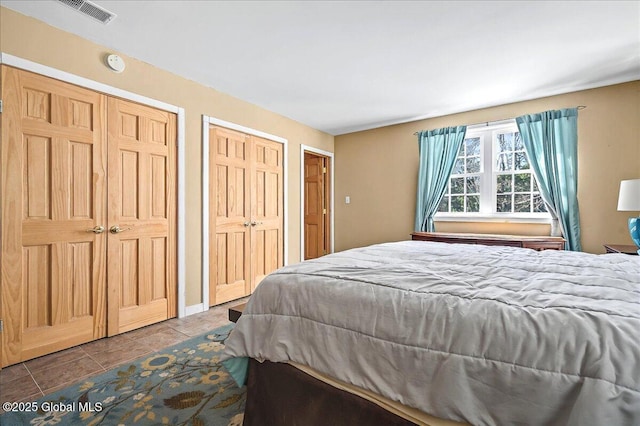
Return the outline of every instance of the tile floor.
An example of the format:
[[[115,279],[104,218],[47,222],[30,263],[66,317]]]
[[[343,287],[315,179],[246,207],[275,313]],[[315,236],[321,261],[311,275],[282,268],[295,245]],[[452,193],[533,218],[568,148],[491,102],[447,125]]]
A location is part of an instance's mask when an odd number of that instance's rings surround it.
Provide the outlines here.
[[[102,339],[4,368],[0,372],[0,404],[4,402],[21,402],[32,401],[94,375],[100,374],[122,364],[179,343],[192,337],[229,323],[228,316],[228,307],[243,303],[248,299],[242,299],[214,307],[207,311],[180,319],[176,318],[112,337]],[[0,407],[0,413],[4,412]]]

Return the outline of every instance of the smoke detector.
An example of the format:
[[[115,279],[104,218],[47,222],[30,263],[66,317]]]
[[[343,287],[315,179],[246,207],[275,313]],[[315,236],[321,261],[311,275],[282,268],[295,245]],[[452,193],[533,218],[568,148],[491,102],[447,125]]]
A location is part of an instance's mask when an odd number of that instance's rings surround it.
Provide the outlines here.
[[[104,24],[107,24],[113,20],[117,15],[104,9],[89,1],[85,0],[57,0],[58,2],[75,10],[87,16]]]
[[[117,73],[119,73],[123,72],[125,68],[125,64],[123,59],[119,56],[115,54],[111,54],[107,56],[106,56],[105,60],[108,67],[113,71]]]

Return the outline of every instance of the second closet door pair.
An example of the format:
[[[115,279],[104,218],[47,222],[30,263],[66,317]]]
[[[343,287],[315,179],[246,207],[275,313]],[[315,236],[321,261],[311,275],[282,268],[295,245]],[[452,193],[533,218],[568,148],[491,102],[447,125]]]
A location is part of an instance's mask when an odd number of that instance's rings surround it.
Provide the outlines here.
[[[210,288],[210,304],[215,305],[249,295],[266,275],[283,265],[283,144],[218,126],[209,126],[210,156],[209,196],[210,202]]]

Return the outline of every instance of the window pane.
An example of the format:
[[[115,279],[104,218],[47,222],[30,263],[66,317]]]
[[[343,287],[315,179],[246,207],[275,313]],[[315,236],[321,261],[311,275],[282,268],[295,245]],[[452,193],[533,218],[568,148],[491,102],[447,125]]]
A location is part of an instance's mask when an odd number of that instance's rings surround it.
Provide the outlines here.
[[[473,195],[467,197],[467,212],[478,212],[480,211],[479,206],[479,196],[475,195]]]
[[[455,163],[452,172],[452,174],[463,174],[464,172],[464,160],[459,158],[458,158]]]
[[[468,139],[465,140],[466,146],[466,155],[469,156],[479,156],[480,154],[480,139],[481,138],[477,137],[476,138],[472,138]]]
[[[449,200],[447,196],[445,194],[442,199],[438,207],[438,212],[448,212],[448,204]]]
[[[451,199],[451,212],[464,212],[464,196],[452,196]]]
[[[523,150],[525,149],[521,136],[519,132],[516,132],[514,135],[514,150]]]
[[[480,177],[478,176],[474,176],[472,177],[467,177],[466,180],[466,193],[469,194],[476,194],[480,192]]]
[[[514,212],[531,212],[530,205],[530,194],[516,194],[514,197]]]
[[[515,169],[518,170],[526,170],[530,168],[527,156],[526,156],[525,152],[515,152]]]
[[[539,188],[537,182],[537,181],[533,175],[532,174],[533,187],[532,191],[535,192],[539,192]]]
[[[528,173],[522,173],[520,174],[514,174],[514,184],[515,192],[531,192],[531,175]]]
[[[468,157],[466,160],[466,172],[469,173],[479,173],[480,171],[480,157]]]
[[[502,134],[498,134],[497,139],[498,137],[498,148],[500,152],[513,151],[513,133],[506,133]]]
[[[464,192],[464,178],[460,177],[462,178],[451,178],[451,194],[463,194]]]
[[[534,194],[533,197],[533,211],[537,213],[542,212],[547,212],[546,206],[540,195],[541,194]]]
[[[512,154],[510,153],[508,154],[500,154],[497,159],[497,170],[500,171],[509,171],[513,169]]]
[[[504,174],[502,175],[498,175],[497,178],[497,193],[505,193],[512,192],[511,177],[513,176],[510,174]]]
[[[451,212],[457,214],[466,213],[475,214],[484,212],[502,215],[512,213],[543,213],[547,211],[532,173],[533,162],[529,160],[525,148],[523,138],[514,123],[511,127],[490,126],[486,129],[473,129],[460,145],[448,184],[447,192],[437,207],[440,214]],[[489,205],[481,204],[488,201]]]
[[[496,210],[497,212],[504,213],[508,213],[512,212],[511,205],[511,195],[498,195],[497,197]]]

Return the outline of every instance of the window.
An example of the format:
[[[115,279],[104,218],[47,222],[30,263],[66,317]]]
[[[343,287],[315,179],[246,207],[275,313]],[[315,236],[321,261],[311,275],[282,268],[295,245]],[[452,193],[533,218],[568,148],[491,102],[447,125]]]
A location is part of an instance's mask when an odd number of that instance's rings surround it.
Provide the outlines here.
[[[539,192],[520,134],[514,121],[503,124],[469,129],[458,153],[446,192],[439,206],[436,220],[448,216],[456,218],[467,217],[478,219],[478,217],[548,219],[549,217]]]

